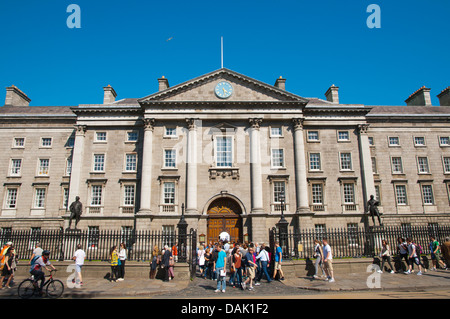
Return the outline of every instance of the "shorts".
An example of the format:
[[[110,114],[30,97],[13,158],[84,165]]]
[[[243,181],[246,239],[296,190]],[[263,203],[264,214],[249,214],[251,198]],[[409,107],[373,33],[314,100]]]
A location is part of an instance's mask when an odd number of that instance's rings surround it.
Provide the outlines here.
[[[333,271],[332,260],[328,259],[326,260],[328,261],[324,261],[324,268],[327,270]]]
[[[75,267],[75,272],[80,273],[83,265],[80,265],[76,264]]]
[[[281,270],[281,263],[277,261],[275,261],[274,269],[277,270]]]
[[[418,257],[410,257],[409,260],[411,266],[414,262],[416,265],[420,265],[420,261]]]
[[[252,267],[247,267],[247,276],[252,279],[256,278],[255,277],[255,269]]]
[[[437,254],[431,253],[431,260],[436,260],[438,262],[440,261],[440,257],[439,254]]]

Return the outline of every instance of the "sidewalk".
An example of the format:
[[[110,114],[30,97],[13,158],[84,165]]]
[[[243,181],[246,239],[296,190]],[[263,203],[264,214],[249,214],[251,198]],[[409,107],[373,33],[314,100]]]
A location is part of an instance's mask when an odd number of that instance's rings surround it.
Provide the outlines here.
[[[321,293],[331,292],[372,291],[381,290],[390,291],[411,291],[434,288],[443,288],[450,289],[450,271],[440,270],[436,271],[429,271],[420,277],[414,273],[409,275],[401,273],[354,273],[336,276],[334,284],[321,279],[314,279],[305,276],[301,277],[287,278],[283,282],[275,281],[269,284],[263,279],[260,286],[256,286],[253,291],[246,291],[228,286],[225,293],[215,293],[216,281],[198,278],[191,280],[185,280],[165,282],[157,279],[152,280],[146,279],[132,278],[117,282],[110,282],[104,278],[92,279],[87,279],[81,288],[72,288],[61,278],[65,285],[64,298],[80,298],[84,299],[99,298],[107,299],[116,298],[162,298],[166,299],[173,298],[225,298],[246,297],[255,298],[267,296],[275,296],[279,298],[286,296],[302,298],[302,295],[317,295],[319,299]],[[11,298],[17,298],[17,287],[24,278],[18,276],[12,289],[0,289],[0,299]],[[377,284],[377,288],[370,288]]]

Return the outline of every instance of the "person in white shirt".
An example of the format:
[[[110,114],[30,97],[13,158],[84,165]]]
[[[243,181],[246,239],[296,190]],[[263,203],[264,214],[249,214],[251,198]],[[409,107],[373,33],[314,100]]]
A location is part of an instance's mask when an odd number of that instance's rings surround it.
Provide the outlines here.
[[[324,268],[325,272],[327,275],[327,280],[330,282],[335,282],[334,277],[332,263],[332,259],[333,259],[330,245],[328,243],[327,238],[322,239],[323,245],[323,256]]]
[[[257,261],[258,259],[261,263],[261,268],[258,277],[255,281],[255,286],[256,286],[260,285],[260,281],[262,278],[264,273],[269,283],[273,282],[268,272],[268,268],[270,264],[270,261],[268,252],[265,248],[265,244],[263,243],[262,242],[259,253],[256,258]]]
[[[408,249],[409,265],[408,270],[404,273],[407,274],[411,274],[412,270],[413,264],[416,264],[419,268],[419,273],[418,271],[417,275],[422,275],[422,268],[419,257],[418,256],[416,250],[416,245],[413,243],[411,238],[409,238],[407,239]]]
[[[125,262],[127,258],[127,254],[126,250],[125,243],[121,243],[120,245],[119,256],[120,263],[119,264],[119,276],[118,281],[122,281],[124,280],[125,270]]]
[[[78,244],[77,246],[77,250],[74,254],[73,258],[71,258],[75,261],[75,265],[76,283],[82,285],[83,285],[81,271],[82,267],[84,264],[84,262],[86,255],[82,248],[81,244]]]

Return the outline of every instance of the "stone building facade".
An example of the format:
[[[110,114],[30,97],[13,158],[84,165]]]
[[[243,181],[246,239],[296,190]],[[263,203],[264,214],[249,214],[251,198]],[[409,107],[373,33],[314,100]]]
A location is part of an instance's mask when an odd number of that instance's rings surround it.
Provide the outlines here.
[[[422,87],[407,98],[405,106],[371,106],[339,103],[339,88],[333,85],[325,93],[325,99],[305,98],[288,92],[281,76],[272,86],[228,69],[221,69],[172,87],[164,76],[159,79],[159,92],[138,99],[128,98],[116,100],[117,94],[111,86],[104,87],[104,103],[63,107],[51,106],[29,106],[30,98],[15,86],[7,88],[5,106],[0,108],[0,178],[3,182],[0,222],[1,229],[54,229],[68,227],[68,206],[79,195],[84,207],[79,228],[92,230],[107,229],[141,229],[174,231],[183,212],[189,227],[214,240],[220,232],[227,231],[233,240],[268,241],[268,228],[274,227],[283,213],[293,229],[368,226],[365,212],[367,199],[374,194],[379,201],[385,225],[447,224],[450,218],[450,87],[439,93],[440,106],[431,106],[430,89]]]

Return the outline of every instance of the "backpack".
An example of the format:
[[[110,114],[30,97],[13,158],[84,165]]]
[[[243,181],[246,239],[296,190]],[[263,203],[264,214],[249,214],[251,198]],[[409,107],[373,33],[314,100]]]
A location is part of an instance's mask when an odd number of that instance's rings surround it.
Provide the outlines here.
[[[30,273],[33,269],[34,271],[35,262],[36,264],[37,259],[41,257],[42,256],[37,255],[39,256],[34,256],[31,261],[30,264],[30,271],[29,269]]]
[[[423,249],[422,248],[419,244],[413,243],[415,245],[416,249],[416,253],[418,256],[422,254],[423,253]]]
[[[0,255],[1,256],[0,259],[0,271],[3,270],[5,263],[6,256],[5,256],[7,252],[9,249],[9,247],[4,247],[1,252]]]

